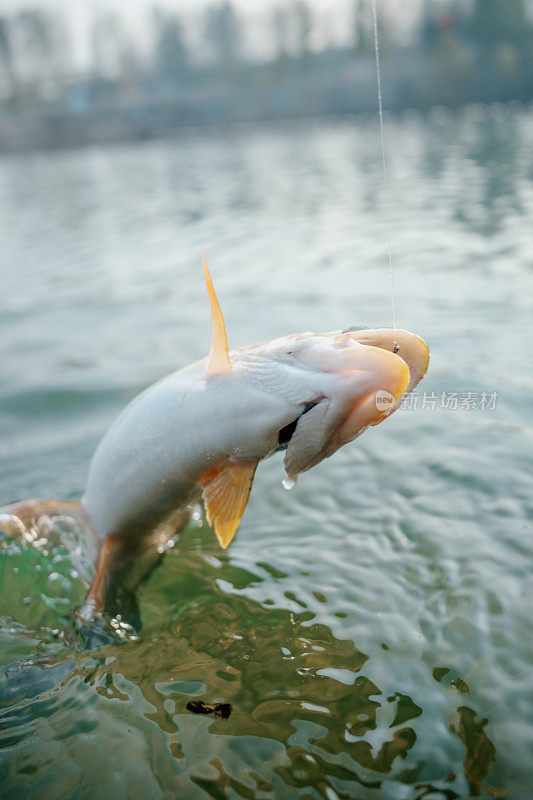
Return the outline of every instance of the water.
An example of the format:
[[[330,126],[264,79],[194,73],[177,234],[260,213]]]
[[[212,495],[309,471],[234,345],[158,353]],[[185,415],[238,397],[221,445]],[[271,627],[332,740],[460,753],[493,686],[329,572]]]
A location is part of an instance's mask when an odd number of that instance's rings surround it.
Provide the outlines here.
[[[92,568],[82,538],[64,519],[37,547],[4,537],[0,560],[1,668],[0,795],[4,798],[357,798],[377,800],[531,796],[532,708],[531,656],[532,378],[530,351],[532,307],[533,112],[499,106],[386,120],[398,325],[417,331],[429,342],[432,360],[415,409],[405,409],[305,475],[291,492],[283,491],[281,458],[262,464],[235,543],[224,553],[198,513],[139,593],[142,628],[134,641],[119,621],[88,637],[79,634],[74,616]],[[375,118],[191,133],[178,141],[3,158],[0,164],[1,308],[0,504],[32,496],[77,499],[82,493],[90,455],[106,427],[130,398],[156,378],[207,353],[210,336],[208,303],[202,286],[201,251],[205,246],[233,347],[300,330],[391,325],[381,157]],[[193,699],[232,703],[230,719],[193,715],[185,706]]]

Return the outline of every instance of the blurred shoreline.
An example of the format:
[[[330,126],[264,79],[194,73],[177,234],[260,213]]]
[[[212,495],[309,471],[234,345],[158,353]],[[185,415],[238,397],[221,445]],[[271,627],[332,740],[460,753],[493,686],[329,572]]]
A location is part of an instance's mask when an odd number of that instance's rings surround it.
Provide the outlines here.
[[[226,128],[242,124],[293,121],[324,117],[346,117],[377,113],[377,91],[371,80],[364,86],[346,80],[340,89],[338,83],[326,82],[322,85],[245,87],[235,91],[231,84],[204,92],[184,92],[173,98],[147,100],[143,98],[116,98],[115,102],[97,102],[82,108],[63,103],[34,103],[27,107],[4,111],[0,116],[0,153],[21,153],[127,142],[148,141],[173,137],[196,128]],[[452,109],[481,102],[487,104],[515,101],[529,105],[530,99],[513,93],[503,97],[498,92],[481,100],[475,93],[450,103],[450,98],[427,97],[413,93],[402,94],[401,88],[388,85],[384,98],[385,112],[397,113],[411,109],[424,112],[439,106]]]

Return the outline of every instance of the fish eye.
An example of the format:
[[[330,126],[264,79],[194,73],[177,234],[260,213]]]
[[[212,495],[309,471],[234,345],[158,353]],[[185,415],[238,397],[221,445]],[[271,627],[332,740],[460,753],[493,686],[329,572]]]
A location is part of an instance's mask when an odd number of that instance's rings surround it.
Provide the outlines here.
[[[399,352],[400,348],[398,342],[394,341],[393,344],[394,344],[393,353],[395,353]]]

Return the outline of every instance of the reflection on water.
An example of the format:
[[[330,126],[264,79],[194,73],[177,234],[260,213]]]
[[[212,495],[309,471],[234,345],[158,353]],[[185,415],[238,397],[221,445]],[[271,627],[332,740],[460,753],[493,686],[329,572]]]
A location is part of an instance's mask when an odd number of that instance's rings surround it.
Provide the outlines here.
[[[97,779],[108,786],[119,763],[129,766],[128,733],[132,736],[134,753],[149,730],[152,741],[157,728],[158,746],[134,773],[147,787],[154,779],[165,796],[195,797],[194,787],[202,788],[210,797],[225,797],[229,786],[237,798],[306,797],[312,788],[325,798],[358,796],[379,797],[385,778],[414,788],[417,798],[442,791],[445,798],[461,797],[465,778],[472,793],[478,795],[496,750],[484,731],[487,720],[477,720],[476,711],[463,703],[459,695],[469,689],[459,676],[449,682],[458,690],[456,711],[450,715],[449,726],[464,744],[464,779],[451,772],[420,781],[427,767],[416,755],[417,720],[424,712],[415,699],[399,690],[388,696],[364,673],[369,658],[348,639],[337,638],[328,626],[318,623],[293,591],[289,593],[301,611],[272,607],[272,600],[259,603],[239,592],[273,571],[263,563],[254,574],[201,554],[195,529],[183,532],[177,552],[173,552],[143,590],[143,606],[148,610],[145,631],[123,643],[101,629],[77,631],[71,603],[80,597],[78,575],[59,543],[54,548],[52,529],[44,562],[33,549],[10,537],[3,540],[2,585],[13,592],[11,603],[17,605],[16,591],[29,591],[29,602],[40,597],[32,617],[48,623],[33,631],[4,618],[4,631],[19,637],[28,653],[4,665],[1,686],[0,746],[10,757],[3,762],[2,783],[10,787],[9,796],[24,796],[31,781],[60,797],[66,772],[75,772],[91,754]],[[194,717],[185,708],[191,698],[232,704],[229,719]],[[150,605],[164,603],[165,626],[150,616]],[[120,791],[129,797],[133,782],[126,770]],[[449,668],[434,668],[433,677],[440,683],[451,673]],[[117,716],[124,725],[119,746],[113,741]],[[45,574],[50,593],[44,594],[40,579]],[[367,793],[354,795],[356,785]],[[84,737],[84,748],[75,744]]]
[[[123,619],[80,633],[75,618],[93,562],[84,540],[64,522],[26,546],[6,537],[0,547],[0,797],[14,798],[285,798],[404,800],[480,797],[530,800],[532,735],[530,588],[533,520],[530,340],[533,309],[531,222],[533,215],[533,113],[527,108],[494,106],[405,115],[387,120],[392,236],[398,323],[423,335],[431,349],[431,368],[421,388],[438,401],[401,412],[301,477],[291,492],[284,491],[279,457],[260,465],[239,534],[225,554],[206,527],[190,527],[138,593],[142,628],[134,641]],[[201,274],[201,249],[206,246],[233,347],[298,331],[389,325],[391,317],[380,146],[374,117],[184,133],[179,140],[0,159],[0,341],[0,505],[30,497],[76,499],[83,493],[89,459],[102,433],[129,399],[160,376],[207,354],[211,329]],[[438,398],[451,393],[497,393],[496,407],[489,411],[444,408]],[[232,703],[230,719],[191,714],[189,700]]]

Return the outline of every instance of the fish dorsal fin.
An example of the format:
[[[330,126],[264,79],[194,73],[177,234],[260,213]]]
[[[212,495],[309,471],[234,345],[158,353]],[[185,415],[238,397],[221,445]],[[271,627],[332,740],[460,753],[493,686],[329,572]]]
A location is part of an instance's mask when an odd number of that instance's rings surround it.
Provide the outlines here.
[[[211,348],[207,364],[207,376],[210,377],[230,372],[231,368],[229,357],[226,330],[223,317],[214,289],[208,267],[204,250],[203,257],[204,276],[210,304],[213,336]]]
[[[254,476],[258,460],[246,459],[232,461],[228,459],[207,471],[200,480],[202,492],[208,523],[214,527],[217,538],[221,546],[225,549],[231,542],[242,518],[251,490]]]

